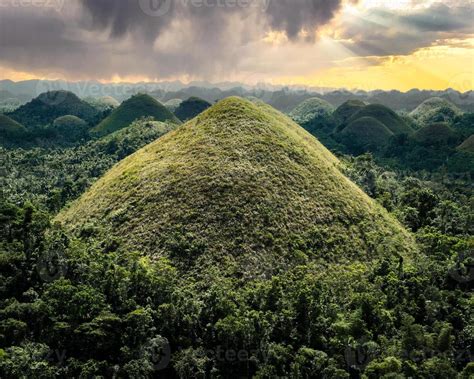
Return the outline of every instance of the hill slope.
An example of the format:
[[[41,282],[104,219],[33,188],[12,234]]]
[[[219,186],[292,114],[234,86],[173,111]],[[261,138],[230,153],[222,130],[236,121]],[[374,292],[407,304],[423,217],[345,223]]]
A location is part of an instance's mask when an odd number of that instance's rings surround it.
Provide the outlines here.
[[[138,94],[125,101],[117,108],[105,119],[95,127],[91,129],[92,134],[105,135],[127,127],[134,121],[143,117],[152,117],[157,121],[163,122],[168,121],[179,123],[179,121],[166,107],[150,96],[146,94]]]
[[[338,107],[335,111],[333,115],[336,120],[339,124],[343,124],[347,122],[352,116],[360,110],[364,108],[366,105],[365,103],[359,100],[348,100]]]
[[[96,224],[101,236],[113,236],[121,241],[122,247],[158,256],[168,256],[180,267],[195,267],[198,272],[209,265],[223,268],[234,276],[240,273],[270,274],[280,268],[306,259],[329,258],[341,261],[348,259],[366,259],[386,254],[404,254],[413,247],[410,236],[379,206],[337,170],[338,160],[313,137],[285,116],[267,105],[257,104],[238,98],[227,98],[181,127],[140,150],[114,167],[74,204],[56,218],[78,235],[86,225]]]
[[[4,139],[15,138],[19,138],[26,133],[25,127],[7,116],[0,113],[0,138]]]
[[[414,135],[415,140],[423,144],[428,145],[438,145],[447,144],[451,142],[454,142],[457,138],[456,134],[452,128],[450,128],[448,124],[444,123],[436,123],[424,127],[417,131]]]
[[[410,134],[414,131],[404,122],[404,120],[393,111],[387,107],[379,104],[370,104],[363,108],[358,111],[349,118],[347,122],[350,123],[355,121],[360,118],[365,117],[371,117],[375,119],[386,126],[392,133],[397,134]]]
[[[28,128],[32,128],[49,124],[59,117],[67,115],[71,115],[76,116],[88,122],[93,120],[97,113],[97,110],[71,92],[62,91],[53,91],[41,94],[30,102],[20,107],[8,115]]]
[[[331,104],[324,100],[316,97],[305,100],[292,110],[292,111],[289,115],[295,122],[301,125],[311,122],[319,117],[330,117],[333,112],[334,112],[334,108]]]
[[[189,120],[195,117],[210,107],[212,107],[210,103],[200,98],[196,97],[190,97],[190,98],[180,103],[176,109],[174,113],[180,120],[184,122]]]
[[[344,128],[340,134],[345,142],[346,147],[352,145],[362,150],[373,150],[385,144],[394,134],[382,123],[371,117],[361,117],[354,121]]]
[[[426,100],[422,103],[414,110],[409,114],[421,124],[426,124],[438,122],[452,122],[455,118],[463,113],[458,107],[447,100],[438,97],[434,97]]]
[[[457,149],[463,151],[467,152],[474,153],[474,134],[473,134],[462,143]]]

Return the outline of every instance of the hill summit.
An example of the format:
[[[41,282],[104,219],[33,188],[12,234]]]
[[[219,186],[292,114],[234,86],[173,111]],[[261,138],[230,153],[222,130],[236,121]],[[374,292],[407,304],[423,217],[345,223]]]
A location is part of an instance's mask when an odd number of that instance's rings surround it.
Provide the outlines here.
[[[143,117],[152,117],[157,121],[163,122],[168,121],[179,123],[181,122],[162,104],[152,97],[146,94],[138,94],[125,101],[106,118],[104,120],[91,130],[92,133],[100,135],[105,135],[127,127],[132,124],[133,121]]]
[[[30,102],[20,107],[8,115],[28,128],[45,126],[51,123],[59,117],[69,115],[76,116],[88,122],[92,121],[97,114],[97,110],[87,103],[79,98],[72,92],[62,90],[45,92],[41,94]]]
[[[69,208],[60,213],[57,219],[78,236],[93,229],[97,240],[107,236],[115,238],[121,248],[141,251],[152,256],[167,256],[179,267],[200,272],[207,267],[217,267],[231,275],[270,275],[282,268],[315,259],[329,259],[337,261],[364,260],[392,254],[407,254],[413,247],[410,235],[377,204],[338,170],[339,161],[311,135],[286,116],[267,105],[232,97],[221,101],[197,117],[120,162]]]
[[[301,125],[308,123],[313,121],[319,117],[329,117],[334,111],[334,107],[329,103],[325,100],[315,97],[313,97],[304,101],[297,106],[293,110],[290,114],[290,117],[296,122]]]

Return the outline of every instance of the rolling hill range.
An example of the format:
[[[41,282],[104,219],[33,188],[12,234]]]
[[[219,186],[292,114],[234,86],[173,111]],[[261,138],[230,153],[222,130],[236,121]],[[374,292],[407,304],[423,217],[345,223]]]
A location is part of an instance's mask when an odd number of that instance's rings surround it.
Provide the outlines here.
[[[29,128],[41,127],[52,123],[56,118],[67,115],[71,115],[76,116],[88,122],[92,121],[98,112],[92,106],[78,98],[74,93],[66,91],[51,91],[40,95],[36,98],[7,115]]]
[[[200,98],[196,97],[193,97],[181,102],[177,107],[174,113],[177,118],[184,122],[185,122],[195,117],[210,107],[212,107],[210,103]]]
[[[163,122],[168,121],[174,122],[179,124],[180,122],[167,108],[151,96],[144,94],[138,94],[125,101],[100,123],[90,130],[92,134],[101,135],[105,135],[119,130],[129,126],[134,121],[143,117],[152,117],[157,121]]]
[[[239,98],[227,98],[189,122],[128,157],[114,167],[77,201],[57,216],[56,220],[79,236],[84,228],[94,227],[98,241],[105,235],[117,239],[122,248],[142,252],[155,257],[166,256],[178,267],[198,274],[208,267],[217,267],[228,275],[271,275],[284,267],[311,259],[322,259],[340,262],[351,260],[365,260],[386,255],[405,255],[414,248],[410,235],[378,205],[338,170],[339,161],[313,137],[283,114],[262,103],[255,104]]]
[[[377,104],[370,104],[359,110],[350,117],[347,121],[347,123],[353,122],[363,117],[370,117],[378,121],[384,125],[394,134],[410,134],[414,131],[405,123],[405,121],[393,111],[387,107]]]

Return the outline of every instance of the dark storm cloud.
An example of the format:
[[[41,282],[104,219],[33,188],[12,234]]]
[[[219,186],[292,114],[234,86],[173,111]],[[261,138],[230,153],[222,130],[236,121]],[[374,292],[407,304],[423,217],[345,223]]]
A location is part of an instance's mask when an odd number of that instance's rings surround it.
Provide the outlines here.
[[[311,30],[325,24],[333,18],[336,12],[340,9],[342,1],[338,0],[270,0],[266,12],[266,16],[270,26],[272,29],[285,32],[290,39],[295,39],[301,30]]]
[[[244,67],[249,71],[256,68],[247,66],[249,61],[255,62],[262,52],[261,38],[270,30],[284,32],[293,44],[301,37],[301,31],[305,31],[304,40],[312,41],[315,31],[333,19],[344,2],[356,2],[356,0],[77,0],[56,0],[57,4],[64,1],[62,9],[8,6],[7,0],[0,1],[0,66],[11,67],[17,70],[44,74],[63,73],[73,78],[110,78],[115,75],[124,76],[143,76],[160,79],[186,75],[190,78],[214,79],[238,72]],[[349,20],[343,29],[343,37],[353,40],[347,47],[360,55],[387,55],[408,53],[420,47],[428,46],[442,35],[456,36],[472,32],[471,7],[437,5],[425,10],[407,12],[403,14],[385,10],[372,10],[367,19]],[[279,66],[283,67],[289,62],[279,62]],[[266,66],[266,62],[259,62],[260,67]]]
[[[352,41],[344,43],[347,47],[358,55],[369,56],[407,55],[420,48],[430,46],[439,40],[451,38],[463,38],[474,33],[473,10],[471,6],[447,6],[443,4],[435,4],[430,7],[416,10],[408,13],[396,10],[374,9],[362,18],[350,20],[342,37]]]
[[[142,30],[148,36],[158,33],[175,18],[184,18],[192,20],[192,24],[199,29],[206,25],[207,21],[217,17],[224,20],[229,16],[237,14],[244,18],[250,12],[258,12],[263,22],[267,24],[271,29],[285,32],[290,39],[296,38],[301,30],[313,30],[331,20],[342,5],[343,0],[131,0],[127,1],[105,0],[81,0],[84,7],[92,17],[93,26],[100,28],[110,28],[111,36],[118,37],[130,31]],[[166,13],[157,17],[145,17],[143,8],[153,9],[153,7],[167,9]],[[220,30],[212,30],[213,34]]]
[[[285,33],[294,41],[301,29],[314,30],[331,20],[343,0],[118,0],[79,0],[65,2],[62,10],[21,7],[0,7],[0,65],[13,66],[18,70],[60,73],[76,73],[78,78],[90,76],[102,77],[136,75],[152,77],[168,77],[178,75],[210,77],[221,72],[237,70],[244,55],[254,53],[249,46],[262,38],[268,30],[277,30]],[[157,4],[167,11],[157,16],[153,12]]]

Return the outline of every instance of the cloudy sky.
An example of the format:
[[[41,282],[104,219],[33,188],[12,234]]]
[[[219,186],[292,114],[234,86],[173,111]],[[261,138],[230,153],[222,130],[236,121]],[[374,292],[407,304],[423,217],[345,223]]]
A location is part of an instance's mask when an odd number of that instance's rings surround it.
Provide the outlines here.
[[[34,78],[79,80],[122,81],[205,80],[214,82],[239,81],[248,83],[295,84],[323,87],[337,87],[369,89],[454,88],[465,91],[473,89],[474,63],[474,0],[0,0],[0,79],[20,80]]]

